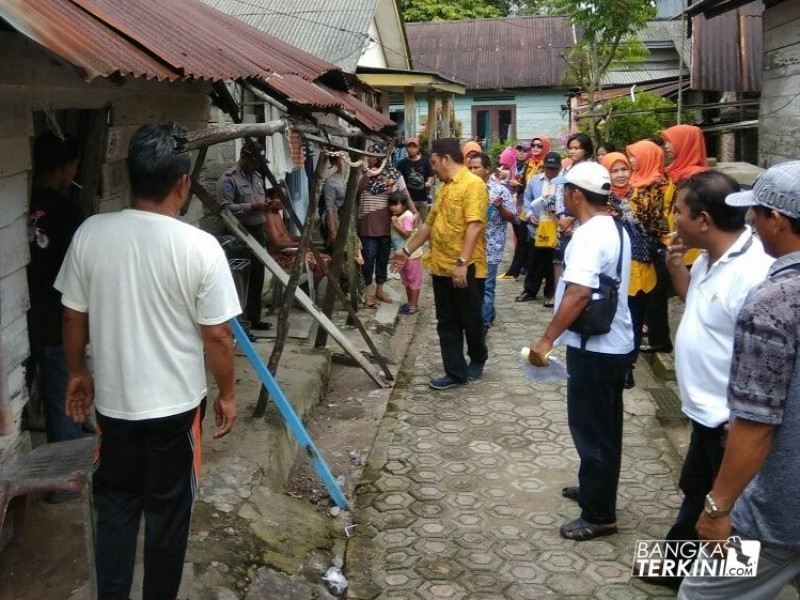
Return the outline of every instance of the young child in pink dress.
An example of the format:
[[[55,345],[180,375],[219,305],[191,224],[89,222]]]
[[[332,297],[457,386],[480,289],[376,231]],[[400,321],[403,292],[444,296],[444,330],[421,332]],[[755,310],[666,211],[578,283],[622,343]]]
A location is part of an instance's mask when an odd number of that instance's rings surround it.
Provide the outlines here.
[[[408,243],[416,232],[414,215],[407,209],[405,199],[401,193],[394,192],[388,195],[388,205],[392,223],[391,230],[391,240],[393,250],[401,249]],[[402,314],[415,314],[419,309],[418,302],[423,280],[423,270],[421,262],[422,249],[418,249],[412,254],[400,272],[401,280],[406,290],[408,302],[401,307]]]

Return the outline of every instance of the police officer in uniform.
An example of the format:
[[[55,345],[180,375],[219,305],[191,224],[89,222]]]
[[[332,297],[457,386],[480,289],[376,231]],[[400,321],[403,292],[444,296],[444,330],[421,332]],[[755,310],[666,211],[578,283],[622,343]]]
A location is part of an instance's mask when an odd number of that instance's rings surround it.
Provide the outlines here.
[[[265,213],[268,203],[266,197],[262,178],[257,171],[259,160],[257,148],[245,145],[242,149],[237,164],[225,172],[219,180],[217,186],[217,196],[221,205],[229,209],[261,246],[266,246],[266,237],[262,226],[266,220]],[[244,314],[251,330],[267,330],[271,324],[261,321],[262,307],[262,296],[265,273],[263,264],[253,255],[251,262],[246,303]]]

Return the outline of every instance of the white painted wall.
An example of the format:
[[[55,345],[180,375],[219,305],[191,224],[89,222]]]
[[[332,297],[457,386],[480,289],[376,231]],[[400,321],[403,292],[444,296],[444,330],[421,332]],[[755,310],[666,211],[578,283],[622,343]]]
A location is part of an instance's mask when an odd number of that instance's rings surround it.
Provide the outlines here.
[[[142,123],[176,121],[192,129],[206,128],[209,118],[208,84],[202,83],[160,83],[144,81],[129,81],[118,87],[101,78],[88,85],[80,79],[74,69],[56,60],[47,52],[17,33],[4,31],[0,36],[0,329],[5,352],[13,412],[17,425],[16,433],[0,438],[0,461],[29,444],[27,433],[19,431],[19,418],[28,399],[23,362],[29,354],[26,313],[29,307],[26,269],[29,259],[27,236],[27,214],[31,175],[31,148],[34,135],[32,113],[40,110],[93,109],[112,106],[113,126],[123,129],[123,153],[115,159],[123,161],[130,136]],[[117,211],[128,204],[128,187],[113,195],[104,193],[96,199],[97,212]],[[194,200],[191,222],[202,213],[199,201]]]
[[[374,19],[370,22],[369,33],[373,40],[378,41],[367,41],[366,45],[366,49],[358,61],[358,66],[381,68],[387,68],[387,57],[383,47],[383,42]]]

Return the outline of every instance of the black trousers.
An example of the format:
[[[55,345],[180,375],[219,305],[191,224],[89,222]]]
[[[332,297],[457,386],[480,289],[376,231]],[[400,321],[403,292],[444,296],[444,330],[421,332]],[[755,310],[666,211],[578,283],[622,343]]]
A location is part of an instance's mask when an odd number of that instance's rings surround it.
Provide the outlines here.
[[[634,339],[634,349],[631,355],[631,364],[635,363],[638,357],[643,335],[642,331],[646,316],[649,303],[652,296],[652,292],[646,293],[640,290],[635,296],[628,296],[628,305],[632,320]]]
[[[553,298],[554,292],[554,273],[553,260],[555,248],[536,247],[533,241],[531,241],[528,261],[527,272],[524,283],[524,292],[537,297],[543,278],[545,282],[543,294],[545,298]]]
[[[629,354],[617,355],[584,351],[568,346],[566,357],[568,374],[567,393],[568,425],[580,460],[579,475],[579,502],[584,520],[596,524],[616,524],[616,498],[620,472],[623,428],[623,389],[626,370],[629,363]]]
[[[98,426],[101,432],[98,462],[93,477],[93,495],[97,513],[96,562],[98,581],[98,600],[128,600],[132,582],[136,554],[137,536],[142,515],[145,520],[144,573],[143,600],[175,600],[180,586],[187,545],[193,498],[198,484],[201,449],[200,426],[205,408],[205,399],[198,408],[173,416],[135,421],[110,418],[97,413]]]
[[[657,285],[648,295],[645,318],[648,328],[648,341],[651,346],[672,346],[668,313],[668,299],[673,293],[671,279],[662,258],[656,262],[657,276]]]
[[[526,223],[514,223],[513,227],[516,243],[515,249],[512,261],[505,274],[515,277],[519,276],[522,268],[527,265],[530,248],[530,238],[528,229]]]
[[[244,315],[246,319],[252,323],[261,321],[262,311],[262,299],[265,274],[265,268],[262,262],[252,254],[249,274],[246,305],[244,308]],[[266,247],[266,236],[261,225],[255,226],[244,226],[248,231],[262,247]]]
[[[724,425],[714,428],[710,428],[692,420],[692,432],[686,457],[683,464],[679,481],[679,487],[685,494],[675,522],[665,538],[669,540],[698,540],[698,535],[695,526],[704,508],[705,497],[710,492],[722,462],[726,437]]]
[[[437,323],[437,329],[445,373],[460,382],[466,382],[468,378],[466,360],[464,354],[464,340],[466,339],[468,355],[473,362],[484,363],[488,357],[482,320],[482,310],[485,286],[485,279],[475,278],[475,266],[471,265],[467,271],[467,288],[454,288],[451,277],[432,276]]]

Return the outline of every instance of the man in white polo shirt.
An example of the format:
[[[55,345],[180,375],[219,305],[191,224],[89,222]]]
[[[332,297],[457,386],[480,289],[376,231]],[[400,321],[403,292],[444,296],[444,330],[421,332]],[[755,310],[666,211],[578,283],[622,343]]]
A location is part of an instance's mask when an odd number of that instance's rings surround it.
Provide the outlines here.
[[[675,363],[683,411],[692,423],[692,435],[678,484],[685,495],[676,520],[666,537],[667,540],[698,540],[695,526],[722,461],[730,412],[727,403],[727,389],[733,349],[734,331],[738,314],[751,289],[764,280],[773,261],[765,252],[760,241],[745,223],[746,208],[727,206],[725,196],[739,191],[739,185],[730,177],[718,171],[708,171],[693,176],[680,184],[676,192],[675,223],[678,237],[668,249],[667,267],[677,294],[686,304],[676,336]],[[687,273],[682,256],[687,248],[701,248],[703,252]],[[677,589],[681,583],[678,577],[642,578],[654,584]]]
[[[562,495],[578,502],[582,510],[580,517],[560,527],[560,536],[570,540],[585,541],[616,533],[616,500],[621,461],[623,418],[623,385],[633,345],[632,324],[627,302],[618,301],[609,333],[583,338],[579,334],[568,330],[584,311],[599,287],[601,274],[618,281],[618,298],[626,298],[630,273],[630,241],[626,232],[609,214],[607,207],[611,186],[608,170],[596,163],[584,161],[550,183],[564,185],[565,208],[581,222],[565,252],[565,270],[556,291],[554,316],[540,339],[531,346],[529,359],[535,366],[546,366],[547,356],[557,340],[567,346],[566,360],[569,377],[567,384],[567,404],[569,428],[580,459],[579,486],[563,488]]]

